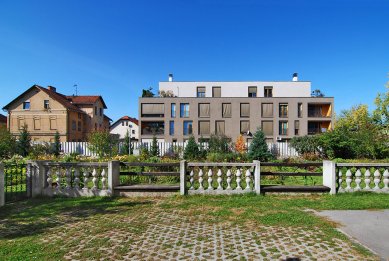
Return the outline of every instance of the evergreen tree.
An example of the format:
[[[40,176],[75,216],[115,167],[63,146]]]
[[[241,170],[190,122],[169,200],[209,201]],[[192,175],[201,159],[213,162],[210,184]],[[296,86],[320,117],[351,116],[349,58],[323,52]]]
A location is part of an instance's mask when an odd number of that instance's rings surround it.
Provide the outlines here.
[[[30,135],[28,131],[28,126],[26,125],[24,125],[21,130],[20,133],[19,140],[18,138],[17,145],[19,154],[24,157],[28,155],[30,151],[31,147],[31,139]]]
[[[186,148],[185,146],[184,155],[184,159],[191,160],[198,158],[200,152],[197,144],[195,140],[194,136],[191,136],[188,141]]]
[[[151,156],[156,157],[160,156],[159,155],[159,149],[158,142],[156,136],[153,136],[152,144],[151,146],[151,150],[150,152]]]
[[[254,133],[252,142],[251,143],[249,147],[249,149],[248,156],[250,160],[256,160],[265,161],[271,159],[273,156],[269,151],[268,147],[266,143],[265,136],[263,132],[259,127],[255,133]]]
[[[61,148],[60,139],[60,135],[58,131],[55,134],[54,139],[53,150],[53,154],[58,157],[60,153]]]
[[[122,150],[122,154],[127,155],[129,155],[130,151],[130,140],[129,133],[127,130],[124,140],[124,142]]]

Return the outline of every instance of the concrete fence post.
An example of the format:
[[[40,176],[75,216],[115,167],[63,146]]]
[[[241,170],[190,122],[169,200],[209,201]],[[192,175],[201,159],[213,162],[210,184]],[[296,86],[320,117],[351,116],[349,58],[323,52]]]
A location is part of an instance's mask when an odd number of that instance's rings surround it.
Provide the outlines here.
[[[46,186],[47,188],[46,168],[43,164],[49,162],[50,161],[27,161],[27,177],[28,181],[27,184],[27,188],[30,187],[30,189],[27,189],[28,196],[33,197],[35,197],[43,195],[43,191]]]
[[[253,163],[255,164],[254,173],[254,189],[256,194],[260,194],[260,161],[256,160],[254,160]]]
[[[183,161],[180,161],[180,195],[184,195],[187,194],[186,181],[186,176],[187,162],[185,160],[181,160]]]
[[[120,185],[120,161],[109,161],[108,164],[108,189],[111,193],[112,197],[114,194],[114,188]]]
[[[4,206],[5,204],[5,179],[4,164],[0,162],[0,207]]]
[[[329,187],[330,189],[330,194],[334,195],[335,193],[336,195],[336,163],[333,161],[324,160],[323,163],[323,185]]]

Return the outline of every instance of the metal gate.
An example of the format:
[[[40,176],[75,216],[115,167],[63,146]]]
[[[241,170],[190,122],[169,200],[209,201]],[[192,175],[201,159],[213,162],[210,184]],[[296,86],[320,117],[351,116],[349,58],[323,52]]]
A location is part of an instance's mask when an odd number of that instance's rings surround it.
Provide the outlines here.
[[[5,163],[4,166],[4,181],[5,203],[13,202],[25,199],[28,197],[27,189],[29,179],[27,179],[27,172],[26,168],[27,164],[21,163]]]

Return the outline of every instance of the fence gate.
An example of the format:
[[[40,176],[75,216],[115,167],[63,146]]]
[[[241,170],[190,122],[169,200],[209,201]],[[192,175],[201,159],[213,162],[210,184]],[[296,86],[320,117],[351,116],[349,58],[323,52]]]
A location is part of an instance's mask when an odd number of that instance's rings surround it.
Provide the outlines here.
[[[26,168],[27,164],[16,163],[10,164],[6,163],[8,164],[4,164],[4,185],[5,199],[5,203],[9,203],[21,200],[28,198],[28,193],[27,191],[28,183],[31,180],[27,178],[27,173]]]

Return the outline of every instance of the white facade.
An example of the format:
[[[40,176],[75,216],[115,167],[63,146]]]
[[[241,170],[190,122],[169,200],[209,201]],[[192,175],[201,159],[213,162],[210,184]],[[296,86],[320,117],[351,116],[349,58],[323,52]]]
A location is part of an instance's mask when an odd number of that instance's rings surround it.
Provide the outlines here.
[[[110,126],[110,133],[113,134],[118,134],[120,139],[124,139],[126,135],[127,130],[131,139],[139,140],[139,129],[138,124],[135,123],[135,122],[128,118],[123,117]]]
[[[212,97],[212,87],[221,87],[221,97],[248,97],[248,87],[257,87],[257,93],[256,97],[264,97],[264,87],[272,87],[272,97],[311,97],[311,82],[307,81],[263,82],[256,81],[250,82],[177,82],[174,81],[170,82],[159,82],[159,91],[169,91],[178,97],[197,97],[197,87],[205,87],[205,97]]]

